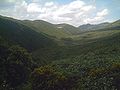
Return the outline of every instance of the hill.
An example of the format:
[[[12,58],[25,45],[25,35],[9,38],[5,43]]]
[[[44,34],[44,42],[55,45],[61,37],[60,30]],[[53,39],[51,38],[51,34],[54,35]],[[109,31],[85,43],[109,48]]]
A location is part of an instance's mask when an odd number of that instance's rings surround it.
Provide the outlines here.
[[[80,90],[78,89],[85,90],[119,90],[120,88],[120,31],[120,25],[119,20],[115,22],[111,23],[101,24],[96,27],[93,24],[92,28],[96,28],[97,29],[92,29],[88,31],[81,31],[80,29],[67,24],[61,24],[55,25],[44,21],[38,20],[33,21],[25,20],[23,21],[5,17],[0,16],[0,54],[1,63],[0,64],[3,67],[0,67],[1,73],[0,78],[3,80],[0,80],[0,88],[8,89],[23,90],[33,90],[31,89],[40,90],[54,90]],[[31,54],[27,52],[24,48],[31,52]],[[8,44],[3,44],[4,40]],[[88,29],[92,25],[88,25]],[[13,83],[17,81],[16,80],[20,83]],[[11,79],[12,76],[15,79]]]
[[[79,26],[80,30],[85,31],[95,30],[102,29],[109,25],[109,23],[107,21],[106,23],[96,24],[97,25],[93,24],[87,24]]]
[[[25,20],[21,22],[22,24],[27,26],[40,33],[41,33],[41,32],[50,36],[54,38],[61,39],[59,38],[64,38],[77,33],[78,31],[76,27],[66,24],[52,24],[45,21],[40,20],[28,21],[30,20]]]
[[[108,29],[108,28],[111,29],[120,29],[120,20],[117,20],[117,21],[110,23],[107,22],[94,25],[95,24],[87,24],[79,26],[79,29],[83,31],[88,31],[95,30]]]
[[[71,35],[75,35],[79,33],[80,33],[79,29],[71,25],[67,24],[63,23],[65,24],[56,24],[56,27],[60,30],[62,30],[69,33],[69,37]]]
[[[22,20],[22,24],[26,25],[27,26],[40,33],[41,33],[41,32],[50,36],[54,38],[59,38],[67,36],[69,33],[65,32],[62,30],[58,30],[57,26],[56,28],[55,25],[41,20],[37,20],[33,21],[24,20],[23,22]]]
[[[52,46],[56,45],[55,44],[53,40],[49,38],[48,37],[48,36],[41,33],[38,33],[31,28],[28,27],[22,24],[17,22],[17,20],[7,18],[0,16],[0,36],[14,43],[21,45],[23,47],[24,47],[30,51],[37,50],[35,49],[42,48]]]
[[[120,68],[120,32],[116,32],[118,33],[112,34],[112,35],[100,38],[97,38],[92,41],[89,41],[89,43],[84,43],[80,45],[72,46],[68,48],[66,49],[68,50],[64,50],[63,54],[60,56],[61,58],[62,59],[58,60],[52,62],[52,66],[56,68],[57,70],[66,74],[69,76],[73,76],[79,83],[76,89],[74,90],[80,89],[80,88],[84,90],[89,89],[93,90],[97,88],[97,90],[98,90],[101,88],[106,88],[109,90],[114,90],[117,88],[117,90],[119,90],[120,85],[116,83],[118,83],[120,79],[119,77],[120,73],[119,74]],[[110,86],[109,86],[110,85],[114,88],[110,89]]]

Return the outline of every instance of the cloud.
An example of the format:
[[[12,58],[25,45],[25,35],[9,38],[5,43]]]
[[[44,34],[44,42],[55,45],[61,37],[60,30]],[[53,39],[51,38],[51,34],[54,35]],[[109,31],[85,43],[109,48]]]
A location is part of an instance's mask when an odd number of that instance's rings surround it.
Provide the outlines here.
[[[79,0],[75,0],[77,1],[74,1],[68,4],[62,5],[57,4],[53,2],[49,2],[45,3],[45,4],[42,8],[41,6],[42,10],[44,7],[44,11],[43,14],[39,8],[38,8],[41,13],[37,18],[40,19],[48,21],[54,23],[68,23],[76,26],[83,22],[81,19],[87,14],[93,10],[95,10],[95,7],[91,5],[86,5],[83,1]],[[48,7],[50,4],[51,6],[50,8]],[[79,23],[78,21],[79,19]]]
[[[65,4],[60,4],[51,0],[47,0],[47,1],[43,3],[42,0],[32,0],[32,2],[29,2],[29,3],[24,0],[18,0],[20,1],[14,0],[6,0],[6,1],[14,3],[14,7],[12,7],[12,12],[11,9],[7,9],[3,11],[4,10],[0,9],[0,13],[3,15],[11,16],[18,19],[33,19],[31,20],[39,19],[47,21],[53,23],[57,24],[60,23],[66,23],[71,24],[75,26],[79,26],[80,24],[89,23],[94,23],[102,21],[108,13],[108,9],[104,9],[100,11],[98,9],[95,5],[86,4],[83,0],[75,0],[69,3]]]
[[[106,9],[102,10],[102,11],[97,13],[97,16],[102,17],[107,15],[108,14],[108,10]]]
[[[44,6],[49,7],[54,5],[54,3],[52,2],[48,2],[44,4],[46,5]]]
[[[30,13],[34,13],[41,12],[42,11],[41,6],[36,3],[32,3],[28,5],[27,8],[27,12]]]
[[[97,12],[96,16],[92,18],[88,18],[83,21],[86,23],[98,23],[103,20],[104,20],[106,15],[108,15],[108,11],[109,10],[105,9],[104,10]]]

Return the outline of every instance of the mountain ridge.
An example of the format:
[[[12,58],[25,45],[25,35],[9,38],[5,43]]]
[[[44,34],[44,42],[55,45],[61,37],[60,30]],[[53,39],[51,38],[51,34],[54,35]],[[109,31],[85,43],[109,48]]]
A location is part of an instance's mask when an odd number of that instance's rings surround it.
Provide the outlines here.
[[[49,30],[51,28],[57,33],[65,34],[67,36],[68,35],[80,33],[82,31],[83,31],[98,30],[103,29],[107,27],[114,27],[119,26],[120,22],[120,19],[117,20],[110,23],[111,22],[105,22],[97,24],[91,24],[87,23],[89,24],[84,24],[77,27],[74,26],[66,23],[57,24],[53,24],[49,22],[42,20],[20,20],[9,17],[7,17],[0,15],[0,17],[11,20],[15,21],[20,22],[24,25],[28,26],[28,28],[31,24],[31,27],[35,28],[37,32],[41,32],[41,31],[39,28],[43,29],[42,33],[43,32],[44,33],[46,33],[51,36],[52,34],[43,28],[49,29],[47,28],[45,27],[48,26],[50,27]],[[61,28],[57,28],[59,26],[65,26]],[[68,29],[72,29],[67,31],[66,31],[66,27]],[[60,33],[59,29],[62,31]],[[75,31],[72,30],[73,28],[74,30]],[[53,36],[55,36],[54,34]],[[57,34],[56,36],[58,36]]]

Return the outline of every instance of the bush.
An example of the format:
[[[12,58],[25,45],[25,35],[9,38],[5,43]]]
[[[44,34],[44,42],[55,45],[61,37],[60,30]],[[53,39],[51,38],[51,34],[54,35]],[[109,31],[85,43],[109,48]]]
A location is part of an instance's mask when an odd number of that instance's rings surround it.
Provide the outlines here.
[[[45,67],[42,67],[35,69],[31,76],[32,80],[32,89],[35,90],[70,90],[74,87],[74,83],[75,84],[73,79],[72,78],[68,78],[65,76],[59,73],[55,72],[54,68],[53,70],[52,67],[48,66],[43,66]]]
[[[10,88],[14,89],[21,85],[23,85],[28,80],[30,72],[31,72],[32,64],[32,60],[31,56],[25,49],[15,45],[13,46],[9,46],[4,44],[0,44],[0,86],[1,86],[0,88],[6,89],[10,89]]]

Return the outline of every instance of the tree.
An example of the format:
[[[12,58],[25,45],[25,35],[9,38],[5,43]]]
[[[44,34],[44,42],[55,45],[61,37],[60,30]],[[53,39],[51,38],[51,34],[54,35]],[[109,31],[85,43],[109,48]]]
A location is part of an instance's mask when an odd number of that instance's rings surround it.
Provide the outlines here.
[[[31,71],[32,65],[32,59],[30,54],[23,48],[15,45],[9,46],[4,43],[0,43],[0,63],[1,61],[0,66],[0,82],[1,88],[10,88],[8,89],[13,88],[15,88],[20,85],[24,84],[28,79],[29,75]]]
[[[45,66],[43,67],[42,67],[35,69],[31,76],[32,80],[32,89],[35,90],[71,90],[74,86],[75,83],[73,82],[71,78],[68,78],[62,74],[58,73],[53,69],[51,69],[53,68],[49,66]]]

